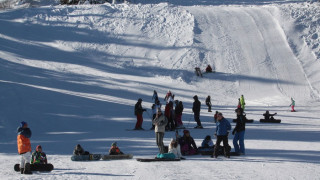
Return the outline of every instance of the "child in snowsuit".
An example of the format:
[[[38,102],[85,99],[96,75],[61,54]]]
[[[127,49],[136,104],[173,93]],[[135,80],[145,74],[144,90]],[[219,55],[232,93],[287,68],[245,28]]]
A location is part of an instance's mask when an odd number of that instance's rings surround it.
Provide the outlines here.
[[[245,115],[243,114],[243,110],[240,108],[239,107],[236,111],[237,114],[236,125],[232,133],[234,135],[233,142],[234,148],[236,153],[243,154],[245,154],[245,149],[244,140],[245,130],[246,120],[247,120]],[[239,145],[238,143],[239,140]]]
[[[73,155],[88,155],[91,154],[87,151],[84,151],[84,150],[81,146],[80,144],[77,144],[73,152]]]
[[[194,140],[190,135],[190,132],[188,130],[184,130],[183,133],[184,133],[183,138],[182,136],[179,140],[179,143],[181,147],[181,153],[184,155],[193,155],[197,154],[198,149]]]
[[[21,174],[32,174],[31,170],[30,169],[31,151],[31,145],[30,140],[32,133],[30,129],[29,130],[28,125],[26,122],[22,121],[20,124],[20,125],[17,130],[17,140],[18,152],[21,156],[20,169]]]
[[[210,135],[207,135],[203,141],[201,145],[201,147],[205,148],[209,148],[214,146],[213,142]]]
[[[230,158],[230,151],[228,142],[228,138],[229,132],[231,129],[231,125],[228,120],[227,120],[223,117],[222,113],[218,113],[217,118],[216,128],[215,135],[217,138],[214,150],[213,157],[217,158],[219,153],[219,148],[221,141],[223,141],[224,151],[225,156],[228,158]]]
[[[118,155],[125,154],[121,151],[120,150],[117,146],[117,142],[113,142],[110,149],[109,150],[109,155]]]
[[[47,158],[45,153],[43,151],[42,153],[42,148],[39,144],[36,148],[36,152],[35,150],[32,154],[31,164],[47,164]]]

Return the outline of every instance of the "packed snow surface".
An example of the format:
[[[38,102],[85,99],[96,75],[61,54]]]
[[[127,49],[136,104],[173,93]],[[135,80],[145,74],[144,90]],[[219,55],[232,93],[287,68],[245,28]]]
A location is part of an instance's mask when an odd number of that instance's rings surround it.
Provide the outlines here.
[[[259,1],[240,0],[226,1],[172,0],[164,2],[159,0],[137,0],[132,3],[108,4],[59,5],[58,1],[29,0],[22,3],[15,3],[11,7],[0,11],[0,150],[1,179],[309,179],[319,179],[320,169],[320,121],[319,117],[320,95],[320,3],[316,2],[263,0]],[[134,106],[138,98],[143,98],[143,107],[148,109],[144,114],[143,128],[150,129],[152,112],[152,94],[155,89],[158,93],[161,103],[168,90],[175,94],[175,98],[183,102],[185,108],[182,117],[184,125],[188,127],[198,146],[206,135],[213,136],[215,128],[213,113],[209,113],[204,102],[208,95],[212,97],[213,111],[221,111],[230,122],[235,116],[234,110],[241,95],[245,97],[247,119],[254,119],[254,123],[247,124],[245,137],[246,155],[228,158],[220,157],[213,159],[208,156],[186,156],[186,160],[178,162],[162,162],[144,163],[136,161],[136,157],[153,158],[158,152],[153,131],[127,131],[135,126]],[[20,162],[20,157],[17,153],[16,130],[21,121],[27,121],[32,131],[31,143],[33,149],[40,144],[48,157],[48,161],[54,165],[55,169],[49,173],[36,172],[32,175],[22,175],[13,171],[13,165]],[[133,154],[135,159],[115,161],[74,162],[70,160],[75,145],[79,144],[92,153],[107,154],[110,144],[116,140],[122,152]],[[200,118],[205,129],[192,129],[196,124],[193,119],[192,106],[194,95],[198,95],[202,105]],[[258,123],[266,109],[279,114],[275,117],[283,121],[279,124],[268,124]],[[203,71],[209,63],[216,73],[205,73],[202,78],[195,75],[194,68],[199,67]],[[290,97],[296,100],[296,112],[290,112]],[[169,143],[175,132],[165,132],[165,144]],[[229,143],[233,149],[232,135],[229,135]]]

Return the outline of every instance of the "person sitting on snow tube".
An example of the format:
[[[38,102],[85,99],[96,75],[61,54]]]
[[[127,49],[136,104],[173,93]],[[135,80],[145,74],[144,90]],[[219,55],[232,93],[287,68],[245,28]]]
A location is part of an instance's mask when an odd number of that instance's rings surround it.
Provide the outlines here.
[[[184,133],[183,138],[182,136],[179,140],[179,143],[181,147],[181,151],[182,155],[193,155],[197,154],[198,150],[198,149],[194,140],[190,135],[190,132],[188,130],[184,130],[183,133]]]
[[[47,164],[47,158],[45,153],[41,151],[43,150],[42,149],[41,145],[38,145],[36,148],[36,152],[35,150],[32,154],[31,164]]]
[[[73,155],[88,155],[91,154],[87,151],[84,151],[84,150],[81,146],[80,144],[77,144],[73,152]]]
[[[109,155],[119,155],[124,154],[124,153],[120,151],[120,150],[117,146],[117,142],[113,142],[110,149],[109,150]]]

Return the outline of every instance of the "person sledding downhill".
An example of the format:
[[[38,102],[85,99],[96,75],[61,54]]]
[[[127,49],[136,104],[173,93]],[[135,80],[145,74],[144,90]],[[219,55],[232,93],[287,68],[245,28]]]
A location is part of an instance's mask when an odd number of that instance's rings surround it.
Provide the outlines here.
[[[213,155],[210,157],[214,157],[217,158],[219,153],[219,148],[221,141],[223,141],[224,151],[224,153],[225,157],[230,158],[230,151],[228,142],[228,138],[229,132],[231,129],[231,125],[228,120],[227,120],[223,117],[222,113],[219,112],[217,118],[216,129],[215,131],[216,141]]]
[[[26,122],[22,121],[19,126],[17,132],[17,142],[18,152],[21,156],[20,169],[21,174],[32,174],[31,169],[30,171],[31,152],[31,145],[30,140],[32,133]]]
[[[109,155],[119,155],[124,154],[122,151],[121,152],[118,146],[117,147],[117,142],[113,142],[111,145],[111,148],[109,150]]]
[[[202,75],[201,71],[199,67],[196,67],[195,70],[196,75],[202,77]]]
[[[31,164],[48,164],[47,162],[47,158],[45,153],[42,150],[41,144],[40,146],[39,144],[36,148],[36,152],[35,150],[32,154]]]
[[[198,97],[196,94],[193,98],[194,100],[192,110],[194,113],[194,119],[197,123],[197,126],[194,128],[203,128],[203,126],[201,124],[200,117],[201,103],[198,99]]]
[[[288,106],[291,106],[292,109],[291,112],[295,112],[295,108],[294,110],[295,105],[295,101],[291,96],[291,104]]]
[[[206,73],[210,73],[213,72],[212,68],[209,64],[206,68]]]
[[[145,130],[142,128],[143,118],[143,112],[147,110],[145,109],[143,109],[142,106],[142,100],[143,99],[139,98],[137,103],[135,105],[135,110],[134,112],[137,118],[137,120],[134,130]]]

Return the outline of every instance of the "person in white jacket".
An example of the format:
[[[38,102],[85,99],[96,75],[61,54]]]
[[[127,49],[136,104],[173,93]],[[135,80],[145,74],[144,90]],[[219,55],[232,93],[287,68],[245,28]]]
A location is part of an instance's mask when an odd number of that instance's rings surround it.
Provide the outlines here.
[[[167,118],[162,114],[161,109],[158,109],[156,117],[154,118],[152,122],[155,126],[155,130],[157,146],[158,146],[160,154],[161,154],[165,153],[164,148],[163,140],[165,131],[165,128],[168,122]]]
[[[182,158],[182,156],[179,143],[175,140],[177,139],[171,139],[171,143],[169,145],[168,149],[168,153],[172,153],[174,154],[176,159],[178,159]]]

